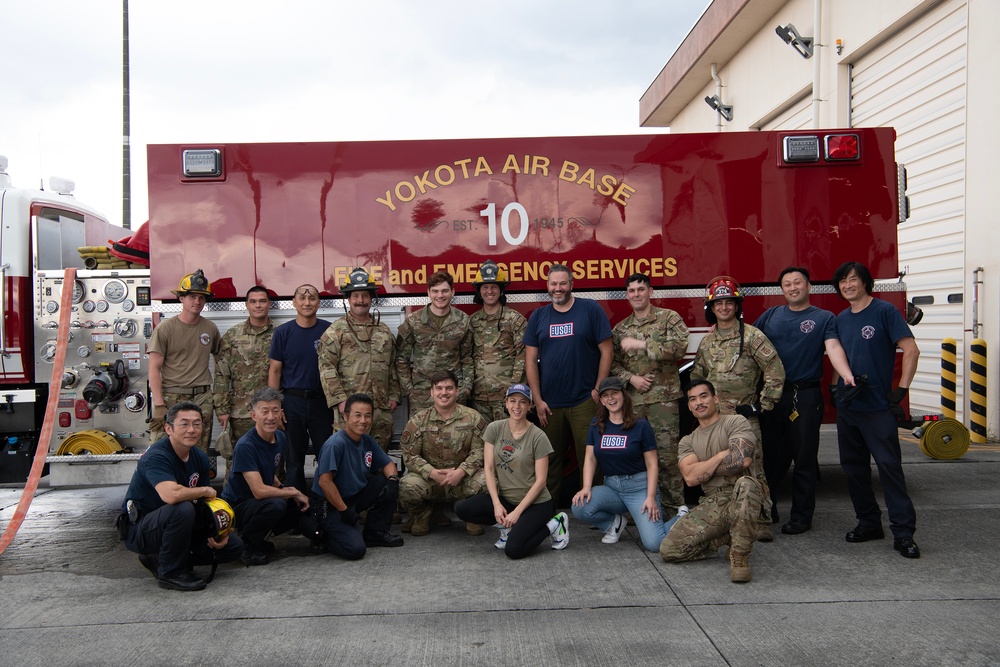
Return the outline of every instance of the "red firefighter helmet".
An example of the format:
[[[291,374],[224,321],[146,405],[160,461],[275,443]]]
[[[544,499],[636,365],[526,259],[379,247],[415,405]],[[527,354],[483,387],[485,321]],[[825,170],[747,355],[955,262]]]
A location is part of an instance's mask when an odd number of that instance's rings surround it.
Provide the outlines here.
[[[733,278],[729,276],[718,276],[709,281],[706,287],[705,308],[705,314],[707,322],[713,325],[717,323],[717,318],[713,310],[713,305],[715,301],[722,299],[731,299],[736,301],[738,309],[737,313],[737,317],[742,317],[742,308],[743,296],[739,283]]]

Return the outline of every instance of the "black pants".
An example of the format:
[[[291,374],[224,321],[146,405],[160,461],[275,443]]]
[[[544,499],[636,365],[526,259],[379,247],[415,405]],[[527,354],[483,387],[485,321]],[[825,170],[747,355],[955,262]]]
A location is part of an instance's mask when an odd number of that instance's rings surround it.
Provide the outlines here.
[[[306,454],[310,440],[317,456],[321,447],[332,434],[333,414],[321,392],[315,397],[305,398],[285,392],[282,406],[285,413],[286,421],[285,431],[286,441],[284,455],[286,475],[285,480],[286,485],[294,487],[308,496],[309,490],[306,485],[304,470]]]
[[[392,515],[396,506],[397,494],[388,492],[386,476],[377,474],[370,478],[365,488],[354,496],[343,499],[348,508],[356,513],[368,511],[365,526],[365,533],[388,532],[391,527]],[[325,533],[325,543],[329,552],[349,560],[358,560],[366,554],[366,547],[361,529],[356,522],[349,523],[344,521],[341,512],[337,510],[324,499],[319,501],[320,523]]]
[[[238,503],[234,508],[237,527],[248,551],[255,552],[261,551],[268,531],[278,536],[296,527],[303,514],[293,499],[275,498],[258,499],[251,498]]]
[[[761,413],[760,424],[763,441],[763,465],[771,496],[772,506],[776,507],[776,496],[777,488],[788,470],[790,463],[794,460],[792,501],[790,521],[811,526],[814,510],[818,468],[818,451],[824,404],[821,388],[796,389],[787,384],[780,400],[771,411]],[[794,413],[798,413],[794,421],[789,417]]]
[[[553,516],[553,502],[549,500],[528,506],[510,530],[504,552],[510,559],[519,559],[530,555],[551,534],[546,524]],[[496,523],[492,499],[489,493],[481,493],[456,502],[454,509],[459,519],[469,523],[484,525],[492,525]],[[508,512],[514,510],[518,504],[509,502],[501,495],[500,502]]]
[[[894,416],[887,410],[875,412],[860,412],[839,408],[837,423],[841,465],[847,476],[849,491],[859,524],[870,527],[881,526],[881,512],[872,488],[871,461],[874,457],[879,473],[892,534],[897,538],[912,538],[915,530],[916,516],[914,507],[908,494],[901,464],[901,451],[898,435],[898,424]]]
[[[226,546],[221,549],[214,549],[208,546],[206,537],[194,539],[192,534],[195,526],[196,512],[193,502],[185,501],[173,505],[167,504],[141,517],[137,523],[130,526],[125,541],[126,548],[138,554],[157,555],[159,562],[158,577],[172,576],[195,565],[206,565],[226,563],[238,559],[243,552],[245,546],[238,536],[230,534]]]

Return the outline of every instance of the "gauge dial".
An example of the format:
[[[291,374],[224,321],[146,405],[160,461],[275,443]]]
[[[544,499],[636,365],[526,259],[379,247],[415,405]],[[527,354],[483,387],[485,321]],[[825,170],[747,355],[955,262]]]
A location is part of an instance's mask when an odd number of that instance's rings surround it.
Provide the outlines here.
[[[87,300],[83,302],[82,307],[85,312],[90,313],[94,311],[96,307],[95,302],[91,300]]]
[[[127,285],[122,281],[117,279],[111,279],[103,286],[103,294],[109,303],[119,303],[125,299],[128,293]]]
[[[44,307],[47,313],[52,314],[57,312],[59,308],[58,302],[50,300],[45,303]]]
[[[97,311],[102,313],[108,311],[109,307],[109,303],[104,300],[99,300],[96,304]]]
[[[130,312],[134,310],[136,304],[130,299],[125,299],[121,304],[122,310],[126,312]]]
[[[73,304],[77,304],[84,300],[86,295],[86,291],[84,286],[82,282],[76,279],[73,286],[73,293],[72,300]]]

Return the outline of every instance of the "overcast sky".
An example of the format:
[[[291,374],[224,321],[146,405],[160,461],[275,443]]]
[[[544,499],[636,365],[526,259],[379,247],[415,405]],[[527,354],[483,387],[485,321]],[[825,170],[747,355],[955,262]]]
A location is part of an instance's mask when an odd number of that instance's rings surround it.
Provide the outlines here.
[[[620,0],[613,2],[554,0],[510,0],[506,2],[382,0],[291,0],[286,3],[220,0],[146,2],[130,4],[131,119],[133,228],[146,219],[145,145],[149,143],[373,140],[645,133],[638,125],[638,100],[711,0]],[[0,154],[8,156],[14,185],[33,188],[53,174],[75,179],[77,198],[101,209],[115,224],[121,224],[122,36],[121,3],[108,0],[0,0],[0,46],[5,67],[0,84]]]

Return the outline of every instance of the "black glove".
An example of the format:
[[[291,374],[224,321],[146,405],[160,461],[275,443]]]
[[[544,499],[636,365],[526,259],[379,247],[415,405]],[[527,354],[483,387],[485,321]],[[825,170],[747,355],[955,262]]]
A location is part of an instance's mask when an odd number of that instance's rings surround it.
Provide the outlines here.
[[[755,405],[751,404],[749,405],[740,405],[736,406],[735,411],[738,414],[743,416],[748,419],[753,418],[759,416],[759,411]]]
[[[398,477],[388,479],[386,486],[383,492],[388,499],[393,500],[398,499],[399,491],[399,481]]]
[[[345,510],[340,511],[341,519],[342,522],[348,525],[356,525],[358,521],[358,516],[356,512],[348,506]]]
[[[894,416],[897,422],[902,422],[906,420],[906,415],[900,403],[908,395],[908,388],[901,387],[897,387],[887,392],[887,399],[889,403],[888,408],[889,412]]]
[[[837,398],[838,384],[829,384],[830,401],[830,405],[835,409],[837,408]]]

